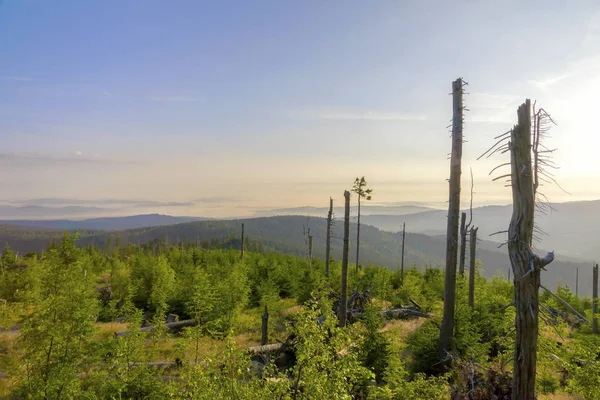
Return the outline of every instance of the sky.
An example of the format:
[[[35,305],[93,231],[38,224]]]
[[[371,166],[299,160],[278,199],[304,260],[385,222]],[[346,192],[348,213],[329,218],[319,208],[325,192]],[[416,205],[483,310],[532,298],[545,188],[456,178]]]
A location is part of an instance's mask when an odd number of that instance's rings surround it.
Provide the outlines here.
[[[516,108],[528,97],[549,112],[557,123],[547,144],[556,149],[557,179],[565,191],[553,185],[542,188],[553,202],[600,199],[599,131],[595,120],[600,89],[600,3],[593,1],[516,1],[344,0],[162,1],[0,0],[0,206],[7,208],[32,206],[65,207],[78,214],[127,214],[147,212],[214,217],[253,215],[255,210],[302,206],[327,206],[329,197],[342,205],[344,189],[350,189],[355,177],[364,175],[374,191],[372,204],[424,204],[444,208],[448,195],[450,136],[448,128],[452,114],[451,82],[460,76],[469,84],[466,88],[465,142],[463,152],[463,205],[469,202],[471,167],[474,175],[474,205],[511,203],[510,190],[488,174],[493,167],[508,161],[508,153],[481,161],[475,160],[495,142],[494,138],[516,124]]]

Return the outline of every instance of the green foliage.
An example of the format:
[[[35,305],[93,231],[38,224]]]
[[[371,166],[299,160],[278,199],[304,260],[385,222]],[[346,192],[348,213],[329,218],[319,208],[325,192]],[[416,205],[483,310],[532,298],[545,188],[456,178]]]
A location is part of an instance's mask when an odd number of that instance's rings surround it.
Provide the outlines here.
[[[445,400],[450,398],[450,388],[448,384],[446,375],[435,377],[428,377],[422,373],[416,373],[411,377],[403,361],[397,356],[390,359],[390,364],[386,371],[385,376],[386,386],[372,387],[369,392],[369,399],[382,400],[410,400],[414,399]]]
[[[42,254],[19,258],[8,248],[0,259],[0,294],[8,300],[2,310],[0,327],[8,328],[18,323],[22,330],[13,352],[9,344],[0,339],[0,361],[14,383],[14,398],[215,399],[295,398],[372,399],[449,399],[451,385],[455,396],[459,386],[466,388],[465,379],[453,364],[449,373],[443,375],[439,356],[439,313],[444,291],[444,272],[438,269],[407,268],[403,285],[397,272],[370,264],[349,275],[350,289],[368,290],[374,299],[356,323],[341,330],[328,297],[331,291],[340,292],[340,264],[334,261],[326,280],[323,262],[277,253],[247,253],[242,262],[232,240],[230,249],[222,249],[222,240],[196,247],[159,241],[142,246],[76,248],[76,237],[66,236]],[[456,317],[452,356],[466,365],[498,366],[512,355],[510,331],[514,320],[514,308],[506,307],[513,299],[513,286],[499,277],[487,281],[477,270],[474,309],[467,307],[467,280],[458,278]],[[600,340],[585,326],[571,333],[565,323],[549,328],[542,322],[542,334],[538,341],[538,393],[560,392],[556,372],[560,366],[567,371],[565,382],[568,391],[593,400],[600,375],[597,362]],[[292,335],[295,348],[295,364],[279,370],[272,361],[253,359],[241,348],[254,344],[260,336],[260,315],[266,305],[272,317],[268,332],[272,341]],[[378,304],[409,305],[412,299],[433,315],[411,333],[402,333],[403,323],[384,326]],[[181,319],[194,319],[196,324],[179,332],[167,332],[163,323],[167,313],[177,313]],[[580,311],[589,311],[585,302],[576,298],[567,287],[558,289],[558,294]],[[115,337],[110,330],[116,318],[124,318],[129,335]],[[157,360],[178,361],[179,365],[161,369],[146,364]],[[139,330],[146,324],[159,326],[148,333]],[[508,374],[502,366],[498,369],[505,386]],[[559,346],[556,337],[562,335],[571,339]],[[294,302],[304,305],[285,312]],[[545,296],[549,306],[562,307]],[[550,355],[558,355],[562,361],[558,364]],[[482,379],[496,379],[481,372]]]
[[[389,360],[391,353],[391,345],[390,341],[380,330],[384,324],[381,314],[381,309],[372,304],[368,304],[361,318],[361,322],[367,330],[363,335],[360,350],[360,359],[363,365],[370,369],[374,374],[377,382],[381,383],[389,364]]]
[[[373,373],[359,363],[358,355],[354,348],[359,338],[353,335],[356,333],[345,328],[338,328],[338,321],[331,309],[331,304],[324,295],[319,297],[323,299],[320,303],[310,302],[306,309],[298,315],[292,331],[298,338],[296,355],[297,363],[291,373],[295,386],[293,390],[292,398],[296,398],[296,393],[301,390],[303,398],[312,399],[350,399],[355,395],[366,390],[369,380],[373,378]]]
[[[46,252],[41,260],[42,268],[38,269],[36,278],[39,284],[33,286],[27,294],[25,301],[31,311],[25,315],[21,323],[21,333],[20,340],[23,352],[19,393],[25,397],[53,399],[74,397],[80,390],[80,381],[76,374],[83,370],[90,356],[87,351],[94,328],[94,324],[98,311],[98,302],[92,285],[93,279],[87,272],[90,267],[85,256],[80,257],[80,252],[75,246],[73,237],[65,236],[59,246]]]

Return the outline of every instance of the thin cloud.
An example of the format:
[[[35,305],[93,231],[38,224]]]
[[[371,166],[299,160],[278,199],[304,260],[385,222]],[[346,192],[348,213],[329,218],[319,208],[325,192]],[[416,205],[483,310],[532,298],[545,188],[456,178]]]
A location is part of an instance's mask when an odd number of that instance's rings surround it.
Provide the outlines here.
[[[5,76],[1,78],[5,80],[20,81],[32,81],[32,79],[28,77],[14,76]]]
[[[150,97],[151,102],[152,101],[159,102],[200,102],[203,100],[199,98],[187,97]]]
[[[211,197],[206,197],[193,200],[194,203],[205,204],[231,203],[238,203],[243,202],[246,200],[239,197],[231,196],[213,196]]]
[[[171,207],[191,207],[196,204],[192,202],[157,201],[150,200],[120,199],[107,199],[91,200],[60,198],[39,198],[37,199],[31,199],[16,201],[9,201],[7,205],[14,206],[35,206],[39,207],[76,206],[97,207],[101,208],[110,207],[122,207],[127,206],[135,208]]]
[[[465,101],[469,110],[465,116],[466,121],[471,122],[498,123],[508,123],[514,120],[514,110],[523,100],[520,96],[516,95],[494,93],[478,92],[465,96]]]
[[[568,74],[558,76],[549,78],[542,80],[532,80],[528,81],[529,84],[541,90],[546,90],[550,87],[558,83],[568,77]]]
[[[323,120],[360,120],[383,121],[423,121],[427,120],[427,116],[421,115],[398,113],[364,110],[366,111],[346,110],[297,110],[289,113],[289,116],[296,119]]]
[[[107,92],[108,91],[104,91],[101,93],[105,96],[109,96],[108,97],[112,96],[111,93]]]
[[[0,165],[6,166],[21,165],[41,165],[78,164],[130,164],[135,162],[129,161],[108,159],[93,157],[83,157],[82,154],[76,154],[76,156],[65,156],[53,154],[27,153],[0,153]]]

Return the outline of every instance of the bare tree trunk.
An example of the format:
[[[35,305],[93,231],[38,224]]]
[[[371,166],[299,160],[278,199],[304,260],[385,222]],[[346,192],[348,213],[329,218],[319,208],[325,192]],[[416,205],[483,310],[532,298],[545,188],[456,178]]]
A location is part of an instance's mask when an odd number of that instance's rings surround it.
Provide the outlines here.
[[[541,268],[552,261],[555,256],[550,252],[545,258],[541,259],[531,251],[534,221],[535,198],[532,165],[531,103],[529,99],[518,108],[518,124],[513,128],[509,145],[511,152],[511,179],[513,203],[513,213],[509,228],[508,249],[514,276],[515,300],[516,315],[515,320],[516,334],[514,360],[512,397],[518,399],[533,400],[535,396],[535,388],[538,332],[539,324],[539,293]]]
[[[579,267],[577,267],[576,270],[576,297],[578,297],[578,291],[579,275]]]
[[[461,215],[460,230],[461,242],[459,262],[459,275],[464,277],[465,273],[466,246],[467,233],[466,228],[466,214],[464,211]]]
[[[309,264],[312,265],[312,257],[313,239],[313,235],[309,236]]]
[[[474,308],[474,297],[475,283],[476,261],[476,252],[477,234],[478,228],[471,228],[470,233],[470,255],[469,278],[469,286],[468,305],[472,308]]]
[[[330,261],[331,239],[331,228],[333,216],[333,200],[330,196],[330,205],[327,220],[326,246],[326,250],[325,271],[325,276],[329,278]]]
[[[345,205],[344,228],[343,256],[342,261],[341,291],[339,314],[339,327],[346,327],[347,313],[347,284],[348,262],[349,245],[350,205],[350,191],[344,191]]]
[[[261,345],[263,346],[267,344],[268,342],[268,322],[269,316],[267,307],[266,305],[264,309],[264,314],[262,315],[262,319],[261,340]]]
[[[241,259],[245,258],[244,257],[245,244],[244,243],[244,223],[242,223],[241,228]]]
[[[401,283],[403,286],[404,280],[404,265],[405,245],[405,223],[403,223],[402,243],[401,262]]]
[[[449,205],[447,227],[446,261],[443,317],[440,332],[440,357],[445,360],[447,352],[451,350],[453,335],[455,307],[456,275],[459,226],[460,198],[460,189],[461,167],[463,135],[463,106],[462,102],[463,82],[460,78],[452,83],[453,108],[452,145],[449,188]]]
[[[511,277],[511,268],[509,268],[508,271],[508,280],[510,283]]]
[[[598,263],[593,268],[593,286],[592,290],[593,294],[592,312],[593,316],[592,323],[593,329],[593,333],[598,334],[598,320],[597,316],[598,312]]]
[[[313,237],[310,233],[310,229],[308,229],[308,257],[309,265],[312,265],[312,251]]]
[[[355,272],[358,273],[359,263],[359,259],[360,239],[360,210],[361,206],[360,202],[361,198],[360,194],[358,194],[358,210],[357,229],[356,260],[356,267]]]

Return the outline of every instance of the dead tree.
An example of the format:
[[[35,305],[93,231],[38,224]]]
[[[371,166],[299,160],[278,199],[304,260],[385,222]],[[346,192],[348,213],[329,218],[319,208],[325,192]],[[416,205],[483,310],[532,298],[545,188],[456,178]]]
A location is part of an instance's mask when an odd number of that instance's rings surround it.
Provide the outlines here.
[[[313,241],[313,235],[310,234],[310,228],[308,231],[308,257],[309,265],[312,265],[312,259]]]
[[[478,228],[472,227],[470,230],[470,260],[469,273],[469,284],[468,305],[472,308],[474,308],[474,299],[475,283],[476,261],[476,254],[477,234]]]
[[[474,184],[472,168],[470,169],[471,181],[470,206],[469,209],[470,215],[468,224],[466,221],[466,214],[464,211],[461,216],[461,224],[460,228],[461,242],[460,254],[459,263],[459,273],[461,277],[464,277],[465,271],[465,260],[466,252],[467,234],[469,231],[471,226],[473,214],[473,194]]]
[[[329,277],[330,262],[331,240],[331,235],[333,215],[333,200],[330,196],[330,203],[328,215],[327,220],[326,245],[325,277]]]
[[[346,327],[347,315],[347,284],[348,264],[349,242],[349,237],[350,231],[349,227],[350,223],[350,192],[345,190],[344,195],[345,200],[344,223],[344,237],[343,248],[342,265],[341,288],[341,295],[339,311],[339,327]]]
[[[401,283],[403,286],[404,280],[404,265],[405,245],[405,223],[403,223],[402,240],[401,260]]]
[[[461,77],[452,83],[453,109],[452,136],[452,147],[450,167],[449,194],[449,207],[447,221],[446,266],[444,296],[444,307],[442,323],[440,331],[440,355],[442,359],[446,359],[447,354],[451,349],[454,326],[456,279],[459,225],[461,164],[463,137],[463,82]]]
[[[243,261],[244,255],[244,249],[245,251],[244,244],[244,239],[245,241],[244,234],[244,223],[242,223],[241,228],[241,258]]]
[[[578,298],[578,294],[579,278],[579,267],[577,267],[576,270],[576,293],[575,293],[577,298]]]
[[[360,228],[361,206],[361,199],[370,200],[372,199],[371,192],[372,194],[372,189],[366,189],[367,183],[364,176],[360,178],[356,177],[352,191],[357,194],[358,202],[357,217],[358,215],[357,224],[357,237],[356,260],[356,273],[358,273],[359,263],[360,236]]]
[[[460,229],[460,238],[461,236],[460,244],[459,269],[459,275],[464,278],[465,270],[466,246],[467,233],[466,224],[466,213],[462,212],[461,216]]]
[[[595,264],[593,268],[593,284],[592,293],[593,291],[592,298],[593,296],[592,308],[593,320],[592,318],[593,333],[598,334],[598,320],[597,316],[598,310],[598,264]]]
[[[512,129],[508,146],[511,156],[511,170],[510,179],[512,188],[513,212],[508,234],[508,250],[514,277],[516,318],[515,322],[516,332],[513,377],[513,397],[521,399],[534,399],[536,371],[538,329],[539,325],[539,293],[541,269],[554,260],[553,252],[541,259],[532,250],[535,203],[535,194],[537,187],[537,168],[532,168],[531,104],[529,99],[518,108],[518,124]],[[534,151],[539,138],[534,129]],[[537,155],[535,158],[537,167]]]
[[[264,312],[262,316],[261,342],[261,346],[267,345],[268,341],[268,322],[269,316],[267,307],[265,304]]]

